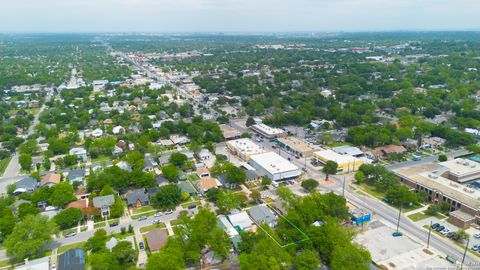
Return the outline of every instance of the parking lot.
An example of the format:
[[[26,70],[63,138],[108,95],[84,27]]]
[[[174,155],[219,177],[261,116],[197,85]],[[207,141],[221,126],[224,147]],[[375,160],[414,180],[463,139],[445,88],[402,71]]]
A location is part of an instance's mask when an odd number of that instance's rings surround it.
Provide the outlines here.
[[[374,221],[367,225],[367,230],[357,235],[355,241],[364,246],[370,251],[372,257],[372,261],[386,269],[423,269],[445,267],[452,267],[453,265],[444,259],[442,259],[438,253],[431,249],[427,249],[422,245],[405,236],[395,237],[391,236],[396,230],[387,226],[379,221]]]

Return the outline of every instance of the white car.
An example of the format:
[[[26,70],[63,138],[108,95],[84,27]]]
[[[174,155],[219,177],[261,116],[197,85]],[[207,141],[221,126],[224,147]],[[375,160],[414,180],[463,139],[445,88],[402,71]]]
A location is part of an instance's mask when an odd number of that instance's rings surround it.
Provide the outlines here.
[[[473,235],[475,238],[480,238],[480,233],[477,233]]]
[[[444,230],[440,232],[441,234],[446,235],[450,232],[450,230],[446,228]]]
[[[57,268],[56,267],[56,263],[53,263],[51,266],[51,270],[56,270]]]
[[[165,213],[166,215],[174,213],[173,212],[173,210],[171,209],[167,210]]]
[[[163,215],[163,213],[162,212],[158,212],[154,214],[154,217],[159,217]]]
[[[156,219],[152,221],[152,224],[156,224],[160,223],[160,220]]]

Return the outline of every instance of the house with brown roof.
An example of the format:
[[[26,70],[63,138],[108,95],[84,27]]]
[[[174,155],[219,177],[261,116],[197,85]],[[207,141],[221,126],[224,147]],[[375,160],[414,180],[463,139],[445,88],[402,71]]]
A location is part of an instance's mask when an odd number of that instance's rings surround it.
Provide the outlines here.
[[[155,252],[161,248],[166,244],[168,237],[167,231],[164,229],[156,229],[148,232],[145,236],[147,244],[151,252]]]
[[[61,179],[61,175],[56,173],[49,173],[43,177],[40,183],[40,187],[46,186],[50,186],[50,187],[60,183]]]
[[[213,188],[217,188],[222,185],[217,179],[209,177],[204,177],[206,178],[201,178],[201,179],[197,181],[197,188],[203,193]]]
[[[406,148],[400,145],[396,145],[390,144],[392,145],[387,145],[382,147],[378,147],[372,150],[372,152],[375,156],[380,157],[388,157],[389,155],[396,154],[402,154],[406,152],[407,151]]]
[[[201,167],[196,170],[196,173],[199,178],[203,178],[210,177],[210,172],[208,168],[206,167]]]

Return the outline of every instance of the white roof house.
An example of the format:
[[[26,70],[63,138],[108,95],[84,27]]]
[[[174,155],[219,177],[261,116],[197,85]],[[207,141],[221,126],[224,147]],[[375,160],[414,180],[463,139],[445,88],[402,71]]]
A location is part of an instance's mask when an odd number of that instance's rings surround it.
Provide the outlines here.
[[[253,224],[253,222],[250,218],[248,214],[244,211],[238,213],[229,215],[228,218],[228,219],[233,226],[236,227],[237,227],[242,230],[247,230],[251,228]]]
[[[100,129],[96,129],[92,131],[91,136],[93,137],[97,137],[97,138],[102,136],[103,135],[103,131]]]
[[[333,151],[339,154],[344,155],[348,155],[356,157],[359,157],[364,155],[364,152],[363,152],[357,147],[345,145],[341,146],[340,146],[332,148]]]
[[[125,132],[125,128],[124,128],[121,126],[115,126],[114,128],[113,126],[112,133],[116,135],[120,134],[124,134]]]
[[[286,136],[287,133],[283,130],[278,128],[274,128],[269,126],[262,123],[263,124],[256,124],[251,126],[250,128],[254,131],[262,135],[267,138],[274,138],[279,137]]]
[[[301,174],[301,170],[295,165],[289,161],[277,154],[273,152],[268,152],[260,154],[251,155],[249,163],[260,175],[264,175],[272,180],[277,181],[288,179],[296,178]]]
[[[234,237],[238,235],[238,233],[236,230],[227,218],[226,216],[220,215],[217,218],[217,222],[220,227],[225,231],[225,233],[231,237]]]

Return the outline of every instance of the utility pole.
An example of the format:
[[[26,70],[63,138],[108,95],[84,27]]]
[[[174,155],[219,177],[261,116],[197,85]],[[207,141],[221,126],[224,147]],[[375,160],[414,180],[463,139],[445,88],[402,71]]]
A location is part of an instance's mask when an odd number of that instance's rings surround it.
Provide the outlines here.
[[[399,229],[400,221],[401,217],[402,205],[400,205],[399,214],[397,224],[396,230],[398,233]]]
[[[342,196],[345,197],[345,188],[346,182],[345,175],[343,175],[343,183]]]
[[[463,269],[463,266],[467,251],[470,239],[468,238],[465,248],[464,253],[463,255],[460,269]]]
[[[432,222],[431,220],[430,225],[427,241],[427,250],[429,248],[429,244],[432,228]]]

